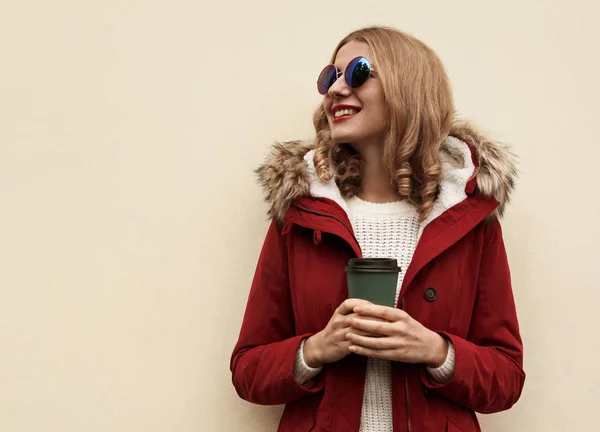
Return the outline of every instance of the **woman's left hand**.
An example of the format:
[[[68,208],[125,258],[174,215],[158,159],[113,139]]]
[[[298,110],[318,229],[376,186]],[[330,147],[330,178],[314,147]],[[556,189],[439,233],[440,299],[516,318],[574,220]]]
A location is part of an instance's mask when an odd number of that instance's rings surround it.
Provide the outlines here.
[[[432,367],[437,367],[443,364],[448,352],[448,342],[440,335],[428,329],[401,309],[377,305],[365,305],[354,308],[354,312],[358,315],[348,320],[351,328],[379,335],[379,337],[372,337],[362,336],[349,332],[345,337],[352,343],[350,351],[360,355],[408,363],[422,363]]]

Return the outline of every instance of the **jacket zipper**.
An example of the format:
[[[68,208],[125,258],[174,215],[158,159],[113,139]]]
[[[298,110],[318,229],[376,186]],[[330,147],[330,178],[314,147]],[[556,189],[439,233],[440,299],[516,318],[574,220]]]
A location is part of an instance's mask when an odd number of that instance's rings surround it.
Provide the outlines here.
[[[410,411],[409,395],[408,384],[408,379],[406,370],[405,369],[404,374],[405,394],[406,404],[407,426],[407,432],[411,432]],[[404,298],[402,298],[401,303],[401,309],[404,310]]]
[[[341,223],[348,231],[352,236],[355,242],[359,247],[360,250],[360,247],[359,243],[355,235],[353,229],[350,227],[343,221],[339,218],[333,215],[317,211],[301,206],[296,203],[293,203],[293,205],[304,211],[318,215],[334,219]]]
[[[355,236],[353,230],[343,221],[336,216],[324,213],[309,209],[294,203],[295,206],[305,211],[322,216],[332,218],[336,220],[342,224],[348,231],[352,236],[357,245],[359,245],[358,241]],[[408,386],[408,379],[406,371],[404,373],[405,394],[406,404],[407,426],[407,432],[411,432],[410,411],[410,406]],[[401,303],[401,309],[404,310],[404,298],[402,298]]]

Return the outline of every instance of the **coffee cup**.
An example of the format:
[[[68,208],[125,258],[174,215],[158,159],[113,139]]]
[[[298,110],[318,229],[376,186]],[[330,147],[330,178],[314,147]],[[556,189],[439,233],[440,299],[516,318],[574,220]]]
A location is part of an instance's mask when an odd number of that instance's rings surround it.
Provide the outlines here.
[[[396,259],[380,258],[355,258],[349,260],[348,265],[344,268],[347,274],[348,290],[348,297],[363,299],[379,305],[395,307],[395,302],[399,272],[401,271]]]

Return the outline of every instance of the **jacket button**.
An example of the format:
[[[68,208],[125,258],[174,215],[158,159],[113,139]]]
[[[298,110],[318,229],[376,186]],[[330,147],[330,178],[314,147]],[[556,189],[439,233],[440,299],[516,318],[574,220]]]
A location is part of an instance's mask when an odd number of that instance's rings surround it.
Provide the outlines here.
[[[436,299],[437,295],[437,293],[435,289],[430,287],[431,288],[427,288],[424,293],[424,296],[427,301],[432,302]]]

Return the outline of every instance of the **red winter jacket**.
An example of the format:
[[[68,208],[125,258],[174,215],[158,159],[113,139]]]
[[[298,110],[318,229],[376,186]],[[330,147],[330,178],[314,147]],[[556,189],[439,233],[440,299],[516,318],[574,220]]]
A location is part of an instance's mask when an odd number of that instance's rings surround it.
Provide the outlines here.
[[[424,229],[402,284],[399,302],[407,313],[427,327],[449,338],[455,347],[455,373],[451,382],[440,385],[427,375],[424,365],[392,362],[393,427],[395,432],[481,431],[475,413],[492,413],[508,409],[519,399],[526,378],[522,367],[523,351],[511,285],[509,269],[498,218],[513,186],[515,171],[513,162],[506,148],[487,139],[466,123],[455,127],[439,152],[444,165],[439,194],[431,217],[423,223]],[[359,432],[367,358],[353,354],[335,363],[326,365],[321,373],[306,386],[297,385],[293,376],[295,356],[302,339],[317,333],[325,327],[335,310],[348,297],[344,267],[350,258],[362,256],[345,208],[334,181],[324,186],[315,179],[310,143],[293,142],[275,148],[270,160],[258,170],[270,204],[272,219],[256,269],[239,338],[231,358],[232,381],[241,398],[257,404],[286,404],[278,431],[302,432],[307,431]],[[423,294],[432,287],[437,294],[434,299]]]

